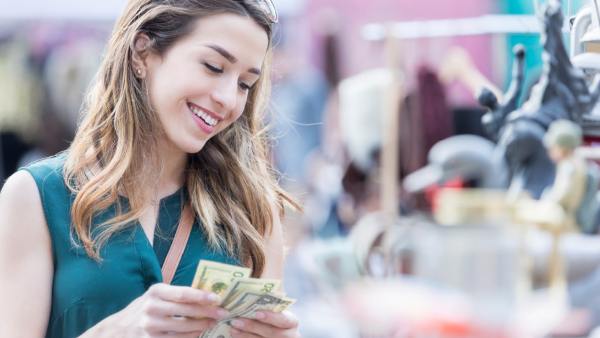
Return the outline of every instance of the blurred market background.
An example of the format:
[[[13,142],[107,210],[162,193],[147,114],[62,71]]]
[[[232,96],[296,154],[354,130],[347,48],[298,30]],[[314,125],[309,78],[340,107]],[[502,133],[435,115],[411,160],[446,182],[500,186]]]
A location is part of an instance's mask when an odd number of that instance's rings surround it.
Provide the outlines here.
[[[553,260],[554,234],[539,227],[524,225],[513,217],[502,196],[488,191],[467,191],[475,195],[443,195],[441,187],[486,188],[480,179],[493,168],[477,177],[453,177],[443,182],[426,177],[414,191],[400,182],[432,161],[428,153],[437,142],[461,135],[473,136],[472,148],[500,142],[482,125],[482,117],[491,110],[477,100],[483,87],[494,93],[500,104],[513,79],[516,45],[524,46],[523,93],[514,105],[520,108],[534,84],[543,76],[543,48],[540,38],[546,0],[274,0],[281,18],[277,29],[270,124],[273,137],[273,161],[281,175],[281,183],[304,205],[304,213],[289,213],[285,219],[288,253],[285,282],[287,294],[299,300],[292,310],[300,317],[302,337],[586,337],[600,325],[600,245],[596,227],[560,235],[560,260]],[[124,7],[126,0],[0,0],[0,183],[21,166],[67,148],[77,125],[83,96],[96,71],[114,21]],[[594,6],[593,0],[563,0],[561,11],[565,19],[562,37],[567,53],[571,53],[571,30],[578,12]],[[384,116],[390,107],[386,88],[397,88],[397,127],[390,147]],[[452,216],[454,226],[440,226],[433,214],[463,209],[467,215]],[[598,135],[586,134],[585,144],[592,164]],[[400,24],[395,39],[380,34],[390,21]],[[557,261],[564,262],[557,277],[550,272]],[[501,167],[498,176],[514,174]],[[499,208],[482,211],[481,205]]]

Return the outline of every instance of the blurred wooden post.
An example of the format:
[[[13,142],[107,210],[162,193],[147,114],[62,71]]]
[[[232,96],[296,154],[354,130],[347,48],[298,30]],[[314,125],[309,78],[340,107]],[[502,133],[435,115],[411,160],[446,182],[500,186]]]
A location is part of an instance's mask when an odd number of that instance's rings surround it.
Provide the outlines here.
[[[382,115],[383,138],[381,156],[381,195],[382,209],[389,229],[398,217],[399,184],[398,180],[399,164],[399,116],[401,99],[400,70],[400,62],[399,41],[394,36],[391,31],[391,26],[387,26],[385,44],[386,62],[391,76],[391,80],[389,88],[386,94],[385,109]]]

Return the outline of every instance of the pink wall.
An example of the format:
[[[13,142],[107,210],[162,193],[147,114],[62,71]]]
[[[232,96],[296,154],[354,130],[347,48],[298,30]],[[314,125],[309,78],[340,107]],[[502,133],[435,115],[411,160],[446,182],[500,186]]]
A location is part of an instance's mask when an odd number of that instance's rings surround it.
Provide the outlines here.
[[[404,21],[469,17],[495,13],[494,0],[392,0],[308,0],[307,15],[314,36],[318,36],[317,28],[322,20],[323,12],[328,10],[338,16],[342,33],[340,37],[341,46],[342,70],[345,76],[357,73],[363,70],[384,64],[381,46],[364,41],[360,35],[360,30],[363,25],[372,22],[381,22],[389,20],[404,20]],[[423,62],[435,65],[443,56],[448,47],[454,45],[459,45],[466,48],[481,71],[488,77],[492,77],[492,39],[488,36],[406,41],[402,43],[403,57],[408,69],[414,69],[414,64]],[[320,64],[318,52],[312,58]]]

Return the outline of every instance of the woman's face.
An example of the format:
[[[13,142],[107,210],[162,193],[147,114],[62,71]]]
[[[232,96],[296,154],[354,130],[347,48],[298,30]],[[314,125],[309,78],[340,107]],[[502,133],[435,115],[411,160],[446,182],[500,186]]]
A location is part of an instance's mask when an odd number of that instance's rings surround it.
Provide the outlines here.
[[[259,77],[268,46],[268,37],[265,31],[250,18],[232,14],[221,14],[196,20],[193,31],[176,42],[161,56],[152,53],[145,59],[147,73],[146,77],[151,104],[157,113],[165,134],[162,141],[166,141],[168,147],[174,147],[186,153],[195,153],[201,150],[209,139],[229,126],[240,117],[246,104],[250,88],[255,85]]]

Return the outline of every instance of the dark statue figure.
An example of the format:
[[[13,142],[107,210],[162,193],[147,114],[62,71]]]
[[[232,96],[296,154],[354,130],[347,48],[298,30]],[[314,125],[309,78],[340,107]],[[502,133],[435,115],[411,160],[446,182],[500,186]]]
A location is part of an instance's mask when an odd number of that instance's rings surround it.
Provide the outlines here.
[[[505,95],[504,101],[500,105],[494,93],[486,88],[483,88],[478,98],[479,103],[491,110],[482,117],[482,123],[487,133],[494,141],[498,141],[501,129],[508,115],[518,108],[519,99],[524,85],[524,71],[525,51],[524,46],[519,44],[512,49],[515,56],[515,60],[512,71],[512,80],[510,86]]]
[[[517,102],[523,91],[523,62],[525,55],[522,47],[515,48],[516,63],[513,67],[513,76],[511,85],[503,102],[499,104],[497,98],[490,92],[485,89],[479,97],[479,102],[491,110],[483,117],[483,122],[492,139],[497,142],[497,150],[503,153],[509,167],[512,189],[528,191],[534,198],[539,198],[544,189],[552,185],[555,173],[555,166],[549,158],[543,143],[543,137],[551,123],[559,118],[571,120],[582,126],[586,134],[600,134],[600,117],[590,115],[600,95],[600,87],[597,80],[591,89],[588,86],[583,72],[573,66],[564,45],[562,36],[563,18],[560,2],[556,0],[550,0],[545,7],[541,40],[544,48],[543,57],[544,67],[541,77],[532,89],[531,94],[522,106],[517,109]]]

